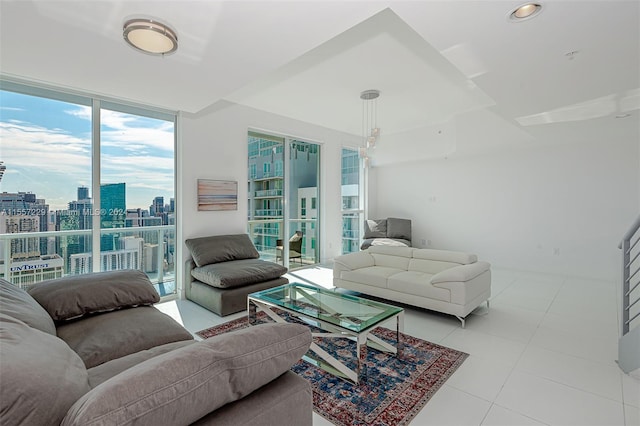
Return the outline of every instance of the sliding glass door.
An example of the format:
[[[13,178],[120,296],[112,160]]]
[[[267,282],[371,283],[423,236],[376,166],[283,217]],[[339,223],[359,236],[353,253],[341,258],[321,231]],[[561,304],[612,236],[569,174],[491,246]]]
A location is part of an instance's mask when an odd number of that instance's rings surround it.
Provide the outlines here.
[[[278,262],[289,268],[295,268],[319,263],[319,247],[318,243],[319,227],[318,214],[320,206],[319,191],[320,145],[295,139],[256,132],[248,132],[248,232],[262,258]]]
[[[289,266],[317,264],[319,260],[318,233],[319,204],[319,181],[320,145],[297,140],[290,140],[289,148],[288,198],[287,204],[289,231]]]

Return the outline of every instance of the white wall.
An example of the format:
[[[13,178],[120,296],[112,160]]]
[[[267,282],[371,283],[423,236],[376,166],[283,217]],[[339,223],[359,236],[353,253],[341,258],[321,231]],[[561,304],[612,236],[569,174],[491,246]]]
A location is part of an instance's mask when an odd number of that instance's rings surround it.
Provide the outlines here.
[[[640,188],[637,140],[622,141],[599,139],[595,141],[530,143],[492,149],[482,154],[426,160],[374,167],[370,172],[375,190],[375,202],[371,206],[370,217],[405,217],[413,219],[413,240],[416,245],[421,245],[422,239],[431,240],[431,247],[472,252],[497,266],[526,270],[534,270],[604,279],[611,279],[619,276],[620,256],[617,246],[624,232],[638,214]]]
[[[359,142],[357,137],[230,103],[223,102],[216,105],[196,115],[181,114],[178,127],[178,192],[176,201],[182,214],[178,218],[179,239],[182,243],[177,259],[183,259],[182,266],[189,255],[184,244],[185,239],[204,236],[247,232],[247,131],[251,128],[322,143],[321,160],[321,234],[321,260],[330,259],[341,253],[341,215],[340,180],[341,146],[354,146]],[[238,181],[238,211],[198,211],[196,198],[198,178]],[[181,278],[181,270],[176,274]]]
[[[486,149],[477,143],[478,126],[466,126],[470,120],[459,120],[455,129],[457,149],[448,159],[436,158],[379,165],[369,170],[369,217],[405,217],[413,219],[413,239],[418,246],[423,238],[431,241],[431,247],[473,252],[497,266],[526,270],[534,270],[608,279],[616,276],[620,267],[617,245],[624,232],[638,214],[640,203],[640,147],[637,139],[614,142],[617,135],[598,133],[590,129],[594,136],[582,141],[573,127],[543,142],[514,130],[507,134],[491,133],[491,140],[484,140]],[[178,190],[176,201],[182,213],[178,218],[178,240],[207,235],[246,232],[247,202],[247,130],[251,128],[283,134],[322,143],[321,174],[322,191],[321,196],[321,260],[325,261],[339,255],[341,246],[340,153],[341,146],[357,146],[359,138],[324,128],[229,103],[221,103],[197,115],[181,115],[178,128]],[[197,212],[195,183],[198,178],[237,180],[239,189],[239,210],[228,212]],[[182,243],[177,259],[187,260],[188,252]],[[411,146],[401,146],[402,141],[394,141],[411,159]],[[482,115],[482,123],[488,123],[487,117]],[[375,153],[381,157],[384,148]]]

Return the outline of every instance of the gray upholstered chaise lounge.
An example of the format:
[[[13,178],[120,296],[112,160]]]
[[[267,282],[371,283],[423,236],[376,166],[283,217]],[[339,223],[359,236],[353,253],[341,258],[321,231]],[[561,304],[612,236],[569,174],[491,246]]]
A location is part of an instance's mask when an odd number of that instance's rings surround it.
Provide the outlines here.
[[[247,294],[288,283],[287,279],[283,276],[288,269],[277,263],[261,260],[258,252],[247,234],[233,234],[187,239],[185,243],[191,254],[192,258],[186,261],[185,270],[185,292],[186,298],[204,307],[221,316],[232,314],[246,309],[247,303]]]

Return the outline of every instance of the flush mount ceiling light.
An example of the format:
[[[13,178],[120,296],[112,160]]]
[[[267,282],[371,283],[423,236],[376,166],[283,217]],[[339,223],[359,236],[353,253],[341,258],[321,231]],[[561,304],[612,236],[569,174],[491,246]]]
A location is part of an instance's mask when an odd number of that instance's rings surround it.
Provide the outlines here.
[[[508,19],[513,22],[520,22],[525,20],[530,19],[536,16],[541,12],[542,8],[541,4],[535,3],[527,3],[518,7],[509,13]]]
[[[169,54],[177,50],[178,42],[176,33],[166,25],[155,20],[144,18],[136,18],[125,21],[123,28],[123,36],[125,41],[135,48],[146,53],[157,55],[162,55]]]

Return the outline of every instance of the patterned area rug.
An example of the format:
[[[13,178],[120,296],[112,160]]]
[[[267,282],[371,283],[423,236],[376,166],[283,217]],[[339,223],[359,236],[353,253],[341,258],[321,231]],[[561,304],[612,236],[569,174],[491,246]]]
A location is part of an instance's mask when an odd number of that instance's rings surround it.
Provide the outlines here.
[[[369,348],[367,352],[367,382],[358,386],[337,377],[301,359],[290,369],[310,381],[312,386],[314,411],[336,425],[342,426],[363,425],[396,426],[408,424],[442,385],[461,364],[467,358],[468,354],[431,343],[409,335],[402,334],[404,349],[401,358]],[[355,342],[349,339],[325,339],[313,338],[317,344],[353,369],[355,368]],[[207,338],[249,326],[245,317],[224,324],[197,332],[200,337]],[[395,331],[380,327],[372,332],[395,346]],[[260,322],[272,322],[263,312],[259,312],[257,317]],[[293,322],[291,318],[286,319]]]

